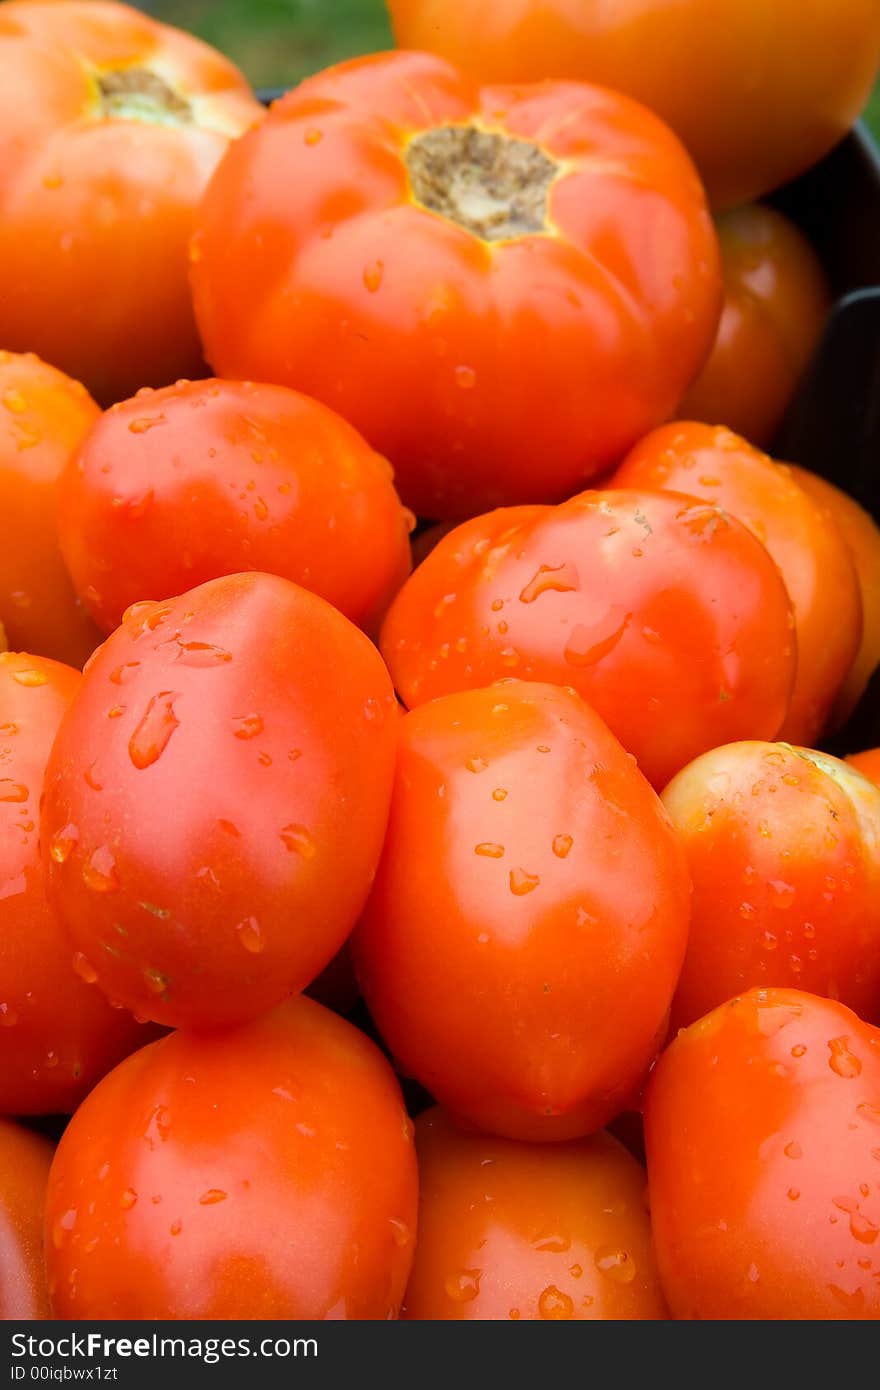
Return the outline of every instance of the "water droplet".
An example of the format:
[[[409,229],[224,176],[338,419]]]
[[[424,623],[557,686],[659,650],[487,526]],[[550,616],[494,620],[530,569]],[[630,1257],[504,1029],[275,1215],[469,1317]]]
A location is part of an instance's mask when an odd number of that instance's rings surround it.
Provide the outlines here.
[[[36,688],[44,686],[48,682],[48,677],[45,672],[31,668],[11,672],[12,678],[20,685],[27,688]]]
[[[554,839],[552,844],[553,854],[562,859],[566,858],[570,852],[573,846],[573,837],[567,834],[558,834]]]
[[[479,1288],[482,1271],[477,1269],[464,1269],[445,1277],[445,1290],[449,1298],[458,1303],[472,1301],[479,1295]]]
[[[486,759],[478,754],[467,758],[465,765],[468,771],[475,773],[479,773],[487,769],[489,765]]]
[[[538,1301],[538,1309],[541,1319],[550,1320],[571,1320],[574,1314],[574,1303],[571,1297],[559,1289],[554,1285],[550,1285],[543,1290]]]
[[[110,682],[119,685],[123,685],[132,677],[134,673],[140,666],[141,662],[126,662],[118,666],[110,673],[109,678]]]
[[[572,1278],[578,1279],[582,1277],[583,1273],[583,1269],[581,1265],[576,1263],[569,1267],[569,1272]]]
[[[264,949],[265,945],[259,923],[255,917],[251,916],[239,923],[236,928],[238,939],[242,947],[251,954],[260,954]]]
[[[179,1220],[175,1220],[171,1225],[169,1229],[171,1235],[176,1236],[180,1234],[182,1230],[182,1222]]]
[[[23,785],[3,777],[0,781],[0,802],[18,804],[26,802],[28,798],[28,789]]]
[[[798,1059],[805,1055],[807,1048],[805,1044],[798,1044],[791,1048],[791,1056]]]
[[[103,790],[103,784],[99,782],[95,773],[96,762],[92,762],[83,774],[86,784],[93,790],[99,792]]]
[[[748,1282],[755,1283],[759,1282],[760,1274],[757,1265],[753,1262],[749,1267],[747,1274]]]
[[[862,1244],[873,1244],[880,1234],[880,1227],[861,1212],[856,1201],[847,1197],[833,1198],[833,1204],[836,1208],[849,1216],[849,1228],[851,1236]]]
[[[793,885],[781,880],[769,880],[769,886],[772,905],[778,909],[785,910],[791,907],[795,897],[795,889]]]
[[[499,859],[503,857],[505,852],[504,846],[495,843],[487,842],[476,844],[474,851],[477,856]]]
[[[0,1027],[5,1028],[10,1028],[15,1026],[19,1020],[19,1015],[8,1003],[4,1002],[0,1004]]]
[[[575,566],[569,562],[556,566],[542,565],[527,585],[521,591],[519,597],[523,603],[530,604],[547,592],[567,592],[578,591],[580,587],[578,572]]]
[[[24,413],[27,409],[27,403],[21,392],[13,388],[9,388],[3,392],[2,401],[5,408],[12,413],[19,414]]]
[[[497,802],[503,802],[507,797],[508,793],[506,789],[498,787],[494,789],[492,793],[492,798]]]
[[[598,1269],[617,1283],[628,1284],[632,1282],[636,1275],[636,1265],[630,1254],[626,1250],[606,1248],[598,1249],[595,1255],[595,1262]]]
[[[454,377],[456,386],[460,389],[465,390],[471,390],[476,386],[477,378],[476,370],[468,366],[457,366],[454,371]]]
[[[536,1238],[532,1243],[537,1250],[557,1253],[561,1253],[570,1249],[571,1243],[570,1237],[557,1233],[551,1233]]]
[[[310,128],[305,133],[303,139],[306,145],[312,147],[320,143],[323,139],[323,133],[320,129],[314,128]]]
[[[93,852],[89,859],[83,864],[81,872],[83,881],[91,891],[102,893],[115,892],[119,886],[113,855],[108,846],[101,846]]]
[[[70,1208],[53,1223],[53,1243],[56,1249],[61,1249],[65,1242],[68,1233],[74,1228],[77,1218],[77,1212],[75,1208]]]
[[[251,714],[234,720],[235,725],[234,736],[242,740],[250,740],[264,731],[264,720],[257,714]]]
[[[214,1205],[226,1200],[228,1194],[222,1189],[212,1188],[201,1194],[198,1200],[200,1205]]]
[[[802,1147],[798,1141],[790,1141],[785,1147],[783,1151],[786,1157],[793,1160],[799,1160],[802,1156]]]
[[[232,653],[214,644],[198,641],[192,641],[182,642],[178,637],[174,639],[178,649],[176,660],[180,665],[196,668],[206,668],[228,663],[232,661]]]
[[[152,697],[142,718],[129,741],[129,755],[132,763],[138,770],[144,770],[158,761],[180,723],[174,712],[173,703],[179,696],[177,692],[164,691]]]
[[[564,652],[564,658],[568,664],[578,668],[594,665],[603,659],[614,650],[624,635],[631,621],[632,614],[622,615],[622,610],[617,606],[609,611],[605,620],[594,625],[577,624],[571,631]]]
[[[370,293],[376,293],[380,288],[383,282],[385,266],[383,260],[378,260],[363,270],[363,281],[366,288]]]
[[[150,993],[159,996],[165,995],[167,993],[169,981],[167,976],[157,969],[148,967],[143,970],[143,977],[146,987]]]
[[[790,1187],[787,1192],[788,1200],[794,1201],[798,1200],[800,1195],[800,1190],[795,1187]]]
[[[297,853],[305,860],[310,860],[314,858],[317,852],[317,848],[309,831],[301,825],[291,824],[284,827],[279,833],[282,840],[288,850]]]
[[[848,1037],[840,1037],[829,1041],[828,1046],[830,1054],[828,1065],[837,1075],[845,1079],[853,1079],[861,1073],[862,1067],[861,1060],[850,1051]]]
[[[123,1210],[130,1210],[136,1203],[138,1199],[137,1193],[132,1188],[127,1188],[120,1197],[120,1205]]]
[[[131,433],[138,435],[145,433],[154,428],[166,424],[167,420],[165,414],[161,414],[157,416],[147,417],[140,417],[129,422],[128,428]]]
[[[856,1106],[856,1111],[859,1116],[871,1123],[880,1125],[880,1107],[867,1102],[862,1102]]]
[[[397,1246],[402,1248],[408,1245],[413,1237],[410,1228],[406,1222],[402,1220],[394,1218],[389,1218],[394,1242]]]
[[[510,892],[516,896],[524,896],[530,893],[540,885],[540,876],[529,873],[521,868],[510,870],[509,879]]]

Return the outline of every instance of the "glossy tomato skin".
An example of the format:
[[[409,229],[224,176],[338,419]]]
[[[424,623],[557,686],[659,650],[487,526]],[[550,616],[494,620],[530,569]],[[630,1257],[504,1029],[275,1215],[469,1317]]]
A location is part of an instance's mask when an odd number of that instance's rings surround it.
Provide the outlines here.
[[[662,426],[636,445],[612,478],[613,487],[656,488],[691,494],[736,516],[763,543],[778,566],[791,598],[795,617],[798,657],[797,673],[789,711],[779,735],[786,740],[809,745],[816,742],[828,722],[835,698],[859,651],[862,635],[861,590],[851,552],[834,520],[799,485],[791,473],[726,428],[684,421]]]
[[[0,352],[0,498],[4,519],[4,535],[0,558],[0,619],[12,649],[38,653],[80,667],[102,638],[77,599],[60,554],[56,530],[58,481],[63,469],[99,415],[99,409],[82,385],[30,353]]]
[[[410,571],[409,516],[402,509],[387,466],[345,421],[318,403],[282,387],[210,380],[183,383],[155,392],[141,392],[104,415],[64,474],[59,534],[67,566],[85,603],[105,631],[113,631],[130,605],[145,598],[165,599],[220,575],[254,569],[282,575],[319,594],[358,625],[373,627]]]
[[[694,887],[693,910],[687,954],[673,1005],[672,1028],[688,1025],[724,1001],[753,986],[789,986],[836,998],[871,1021],[880,1020],[880,789],[834,757],[786,745],[752,742],[712,750],[678,774],[662,795],[686,853]]]
[[[647,1088],[645,1117],[652,1226],[662,1285],[673,1316],[686,1319],[876,1319],[880,1313],[880,1285],[876,1277],[875,1233],[880,1226],[880,1190],[876,1181],[880,1088],[880,1033],[839,1003],[791,989],[753,990],[726,1004],[679,1035],[659,1060]]]
[[[56,1318],[379,1319],[397,1315],[412,1258],[417,1214],[417,1177],[412,1131],[395,1077],[385,1059],[361,1033],[316,1003],[301,997],[246,1026],[206,1038],[178,1032],[134,1055],[105,1079],[82,1106],[63,1137],[52,1168],[46,1214],[47,1267]]]
[[[645,109],[606,91],[573,84],[481,89],[448,64],[424,54],[392,53],[355,60],[310,79],[274,106],[267,121],[231,149],[208,189],[193,244],[192,276],[197,316],[208,357],[218,374],[278,381],[308,392],[341,412],[392,462],[403,501],[424,519],[457,519],[500,504],[554,501],[570,494],[621,455],[640,433],[668,416],[710,349],[721,311],[718,243],[694,171],[675,138]],[[407,171],[414,143],[437,129],[475,127],[504,142],[510,136],[554,168],[534,231],[492,240],[428,206]]]
[[[249,574],[220,578],[166,603],[140,605],[97,654],[59,731],[48,767],[41,839],[50,877],[50,897],[69,935],[81,975],[140,1014],[174,1026],[213,1027],[248,1019],[310,983],[343,944],[365,900],[380,853],[390,797],[398,718],[391,683],[373,644],[324,601],[277,576]]]
[[[124,1010],[112,1009],[107,1001],[74,973],[70,946],[48,903],[45,871],[38,842],[39,807],[47,760],[61,720],[82,681],[79,672],[48,659],[4,652],[0,657],[0,880],[0,1114],[44,1114],[71,1112],[103,1074],[122,1058],[155,1035]]]
[[[880,749],[871,749],[847,757],[845,761],[870,780],[880,786]]]
[[[0,1320],[43,1320],[51,1317],[43,1257],[43,1217],[48,1179],[53,1150],[48,1140],[6,1119],[0,1119],[0,1263],[4,1275],[0,1281]]]
[[[473,520],[443,539],[414,573],[392,605],[382,631],[381,646],[402,700],[411,707],[452,690],[484,685],[507,675],[574,686],[606,721],[657,789],[694,756],[732,738],[778,732],[788,707],[797,653],[788,596],[777,569],[763,548],[736,520],[691,498],[639,490],[589,491],[558,507],[502,510]]]
[[[623,1109],[653,1058],[685,949],[690,889],[680,848],[660,802],[603,722],[574,692],[531,682],[511,681],[429,702],[401,720],[399,753],[388,834],[373,891],[353,938],[354,964],[369,1011],[405,1075],[414,1077],[454,1114],[491,1133],[527,1140],[562,1140],[589,1134]]]
[[[848,131],[868,98],[880,58],[880,16],[872,0],[843,0],[805,5],[799,0],[715,0],[709,9],[699,0],[670,5],[666,0],[455,0],[388,0],[399,45],[429,49],[490,81],[533,81],[548,78],[577,78],[627,92],[658,112],[675,129],[696,158],[716,205],[738,205],[774,188],[815,163]]]
[[[464,1133],[437,1107],[421,1115],[415,1124],[420,1176],[419,1236],[402,1316],[411,1320],[654,1320],[667,1318],[651,1244],[644,1169],[607,1133],[551,1147]]]
[[[715,220],[721,248],[725,291],[724,309],[714,348],[700,375],[688,391],[677,412],[682,419],[724,424],[756,445],[769,447],[820,339],[831,303],[831,291],[817,254],[795,224],[771,207],[753,204],[720,214]]]
[[[0,253],[4,269],[4,290],[0,304],[0,342],[10,348],[31,349],[83,381],[103,403],[122,398],[145,384],[162,385],[182,375],[198,375],[202,358],[187,287],[187,243],[200,193],[229,143],[263,115],[242,74],[226,59],[203,43],[118,3],[42,3],[38,0],[10,0],[0,12],[0,59],[5,74],[0,96]]]

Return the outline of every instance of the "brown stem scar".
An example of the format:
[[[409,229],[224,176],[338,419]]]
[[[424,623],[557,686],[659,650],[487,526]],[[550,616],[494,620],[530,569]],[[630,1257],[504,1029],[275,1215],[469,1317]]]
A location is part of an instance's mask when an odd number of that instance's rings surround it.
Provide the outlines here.
[[[191,105],[154,72],[145,68],[108,69],[96,78],[100,96],[102,113],[105,118],[137,120],[149,123],[171,125],[189,124],[194,120]]]
[[[426,209],[442,215],[488,243],[549,233],[547,197],[560,166],[534,143],[470,126],[437,127],[411,139],[405,158],[414,197]]]

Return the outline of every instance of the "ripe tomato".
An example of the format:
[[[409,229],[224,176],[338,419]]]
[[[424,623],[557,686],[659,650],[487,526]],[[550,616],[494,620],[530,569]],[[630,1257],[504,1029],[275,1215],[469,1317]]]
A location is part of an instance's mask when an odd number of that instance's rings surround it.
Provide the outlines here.
[[[340,948],[363,906],[380,853],[390,798],[398,720],[390,679],[374,646],[323,600],[276,576],[249,574],[219,578],[166,603],[139,605],[97,654],[59,731],[48,766],[41,838],[50,874],[50,896],[75,949],[79,973],[140,1014],[169,1024],[212,1027],[250,1018],[311,982]]]
[[[419,1232],[415,1259],[406,1294],[403,1317],[416,1320],[599,1320],[666,1319],[667,1314],[656,1271],[646,1206],[644,1171],[616,1140],[604,1133],[569,1143],[545,1146],[461,1133],[441,1109],[432,1109],[416,1120],[416,1139],[420,1177]]]
[[[720,214],[715,221],[721,246],[725,293],[721,324],[712,354],[677,410],[681,418],[715,424],[722,422],[756,445],[770,445],[820,339],[831,303],[830,289],[818,257],[799,229],[779,212],[761,205],[750,205]]]
[[[797,673],[789,712],[779,735],[789,741],[813,745],[826,725],[836,696],[859,651],[862,634],[861,590],[850,550],[832,518],[797,483],[785,467],[777,464],[725,428],[687,422],[667,425],[647,436],[633,449],[612,480],[614,487],[657,488],[692,494],[736,516],[762,541],[780,569],[794,607],[798,654]]]
[[[239,71],[215,50],[122,4],[8,0],[0,9],[0,257],[4,290],[0,298],[0,342],[13,349],[31,349],[83,381],[103,402],[121,398],[144,384],[159,385],[200,370],[201,353],[187,287],[187,242],[202,189],[229,143],[263,113]]]
[[[339,410],[393,463],[402,497],[420,515],[438,520],[466,516],[500,503],[559,500],[609,465],[646,429],[667,418],[710,349],[721,309],[718,246],[699,182],[679,143],[653,115],[621,96],[580,84],[481,89],[455,69],[427,55],[392,53],[355,60],[310,79],[277,104],[265,123],[231,148],[206,193],[192,250],[196,311],[208,357],[220,376],[279,381],[306,391]]]
[[[55,1317],[70,1319],[380,1319],[397,1315],[411,1263],[417,1211],[417,1175],[411,1126],[392,1070],[374,1045],[348,1023],[302,996],[248,1025],[209,1037],[176,1033],[130,1057],[94,1090],[65,1131],[52,1167],[46,1213],[47,1268]]]
[[[828,481],[804,469],[792,467],[791,473],[798,485],[812,497],[822,510],[829,530],[836,526],[849,546],[860,584],[863,615],[862,646],[835,700],[833,723],[837,725],[843,724],[857,704],[880,660],[880,529],[869,514],[855,500]]]
[[[672,1027],[685,1026],[736,994],[754,985],[785,985],[836,998],[871,1020],[880,1018],[880,789],[833,757],[783,744],[739,743],[709,752],[678,774],[663,793],[663,801],[679,833],[694,884],[693,912],[687,955],[673,1006]]]
[[[571,691],[521,680],[434,700],[401,720],[399,755],[388,834],[373,892],[353,938],[354,961],[364,998],[382,1035],[402,1067],[453,1113],[493,1133],[530,1140],[563,1140],[591,1133],[623,1109],[654,1056],[685,950],[690,890],[681,850],[659,800],[600,718]]]
[[[112,1065],[155,1034],[137,1023],[126,1010],[113,1010],[104,998],[75,975],[71,966],[71,950],[47,901],[45,871],[41,863],[36,826],[46,764],[60,721],[81,683],[79,673],[51,660],[6,652],[0,656],[0,901],[0,1114],[69,1113]]]
[[[880,749],[872,749],[848,756],[845,761],[874,783],[880,785]]]
[[[781,184],[819,160],[851,127],[868,98],[880,58],[880,10],[872,0],[712,0],[677,0],[499,0],[388,0],[398,44],[437,52],[487,80],[517,82],[557,77],[595,81],[638,97],[667,120],[693,152],[716,202],[727,205],[742,203]]]
[[[721,1007],[679,1035],[660,1059],[647,1088],[645,1115],[652,1228],[663,1289],[675,1317],[710,1319],[878,1319],[880,1295],[875,1242],[880,1225],[880,1183],[876,1180],[880,1115],[880,1033],[841,1004],[789,989],[753,990]]]
[[[320,595],[361,626],[374,627],[412,567],[407,533],[412,519],[402,509],[387,466],[346,422],[318,403],[282,387],[202,380],[138,395],[106,412],[66,471],[61,492],[60,539],[68,570],[96,621],[109,633],[118,625],[126,608],[142,598],[165,599],[216,576],[252,569],[281,574]]]
[[[51,1144],[44,1138],[5,1119],[0,1119],[0,1264],[3,1274],[0,1284],[0,1319],[43,1320],[50,1316],[43,1257],[42,1230],[48,1176],[53,1152]]]
[[[13,649],[40,653],[79,667],[102,638],[78,601],[60,555],[56,531],[57,483],[62,470],[99,415],[99,410],[82,385],[32,355],[0,351],[0,499],[4,520],[3,546],[0,550],[0,619]]]
[[[382,649],[402,699],[411,707],[451,690],[481,686],[505,675],[572,685],[601,715],[657,788],[700,752],[740,736],[775,736],[788,708],[796,657],[789,598],[775,565],[753,535],[718,508],[671,494],[619,490],[588,492],[557,508],[505,509],[467,523],[442,540],[414,573],[392,605],[382,631]]]

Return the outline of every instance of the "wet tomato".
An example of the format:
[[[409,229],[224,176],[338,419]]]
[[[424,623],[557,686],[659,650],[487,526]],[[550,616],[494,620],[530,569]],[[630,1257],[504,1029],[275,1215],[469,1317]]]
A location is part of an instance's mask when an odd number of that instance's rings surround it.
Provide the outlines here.
[[[53,1149],[48,1140],[6,1119],[0,1119],[0,1264],[3,1274],[0,1284],[0,1319],[43,1320],[50,1316],[43,1256],[43,1218],[48,1178]]]

